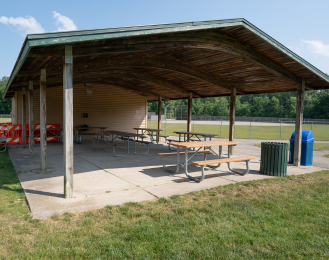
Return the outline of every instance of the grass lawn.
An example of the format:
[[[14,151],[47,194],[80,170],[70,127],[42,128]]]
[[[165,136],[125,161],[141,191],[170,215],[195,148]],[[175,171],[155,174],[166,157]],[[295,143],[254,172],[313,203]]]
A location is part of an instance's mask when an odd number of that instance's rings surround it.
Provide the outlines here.
[[[325,157],[329,158],[329,154],[325,154],[325,155],[322,156]]]
[[[0,123],[10,123],[11,122],[11,118],[0,118]]]
[[[280,140],[280,126],[252,126],[251,131],[251,139],[276,140]],[[312,132],[313,130],[313,136],[316,141],[329,141],[329,125],[313,125]],[[192,131],[202,133],[208,133],[220,135],[221,125],[204,125],[194,124],[194,131],[192,125]],[[181,123],[167,123],[167,130],[165,135],[165,123],[162,123],[163,135],[178,136],[178,135],[172,132],[179,131],[186,131],[186,125]],[[235,125],[235,139],[249,139],[250,135],[250,126],[245,126]],[[282,126],[282,135],[281,133],[282,140],[290,140],[291,135],[296,128],[293,126]],[[222,138],[229,138],[229,126],[222,125]],[[157,128],[157,122],[148,121],[148,128]],[[303,126],[303,130],[311,130],[311,125],[305,124]]]
[[[320,151],[329,150],[329,143],[314,143],[314,145],[313,150],[316,151]],[[256,143],[258,144],[254,144],[256,145],[254,146],[261,147],[261,143]],[[290,147],[290,144],[289,145]]]
[[[103,209],[77,214],[54,215],[52,218],[43,220],[32,219],[25,201],[23,192],[7,152],[0,154],[0,259],[138,259],[329,259],[329,170],[300,176],[275,178],[224,186],[178,196],[140,203],[127,203],[120,206],[109,206]]]

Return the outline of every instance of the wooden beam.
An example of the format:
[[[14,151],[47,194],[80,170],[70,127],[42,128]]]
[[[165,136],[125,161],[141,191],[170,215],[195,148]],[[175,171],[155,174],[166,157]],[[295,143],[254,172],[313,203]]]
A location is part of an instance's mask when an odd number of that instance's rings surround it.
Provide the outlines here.
[[[26,148],[26,88],[22,88],[22,138],[23,148]]]
[[[231,90],[235,86],[228,83],[222,78],[215,77],[199,70],[193,67],[171,58],[159,56],[149,55],[143,55],[143,57],[128,58],[112,59],[93,62],[83,62],[76,64],[75,62],[75,75],[83,74],[87,72],[96,71],[100,70],[104,71],[121,67],[123,68],[128,67],[137,67],[158,68],[178,72],[215,85],[219,87]],[[34,70],[22,71],[18,73],[17,77],[35,76],[40,73],[38,68]],[[62,68],[58,66],[48,69],[47,74],[48,79],[53,75],[62,74]],[[243,94],[243,91],[237,88],[237,92]]]
[[[235,122],[235,115],[236,97],[236,91],[234,88],[231,92],[230,107],[230,117],[229,134],[229,141],[234,141]],[[233,156],[234,151],[234,147],[232,145],[231,149],[231,153]]]
[[[191,128],[192,114],[192,101],[193,101],[192,97],[192,93],[190,93],[190,95],[188,99],[188,111],[187,126],[187,132],[191,132]],[[188,140],[190,137],[189,133],[187,136]]]
[[[29,101],[29,155],[30,157],[34,157],[34,112],[33,93],[33,81],[29,81],[28,99]]]
[[[135,79],[153,84],[166,89],[187,95],[191,92],[171,83],[170,82],[150,74],[146,74],[138,71],[121,69],[116,69],[114,70],[109,70],[105,72],[97,73],[98,72],[92,73],[88,73],[87,79],[89,77],[93,77],[93,75],[101,78],[105,76],[113,77],[118,78],[128,78]],[[197,97],[202,97],[196,93],[192,94]]]
[[[116,52],[123,52],[174,48],[201,48],[216,50],[238,56],[246,59],[261,66],[266,70],[280,77],[282,77],[297,85],[301,84],[301,79],[294,74],[270,59],[257,52],[250,47],[225,33],[218,30],[216,32],[202,31],[177,34],[155,35],[154,36],[117,39],[114,41],[105,41],[102,43],[83,43],[77,44],[75,55],[95,55]],[[47,56],[60,54],[60,46],[31,50],[31,55],[36,54],[42,54]]]
[[[41,160],[41,171],[46,171],[47,167],[47,152],[46,131],[46,69],[41,69],[40,78],[40,140]]]
[[[64,96],[63,105],[63,115],[64,147],[64,194],[65,198],[73,198],[73,179],[74,167],[73,138],[74,133],[73,132],[73,61],[72,46],[65,46],[64,70],[63,71],[63,98]]]
[[[162,107],[162,96],[160,96],[158,102],[158,130],[162,129],[161,128],[161,123]],[[160,136],[161,134],[159,131],[157,137],[157,142],[161,141],[160,140]]]
[[[303,80],[301,85],[298,87],[297,92],[296,116],[295,127],[295,133],[294,154],[294,160],[293,164],[296,166],[300,166],[301,150],[302,133],[303,113],[304,99],[305,85],[305,81]]]

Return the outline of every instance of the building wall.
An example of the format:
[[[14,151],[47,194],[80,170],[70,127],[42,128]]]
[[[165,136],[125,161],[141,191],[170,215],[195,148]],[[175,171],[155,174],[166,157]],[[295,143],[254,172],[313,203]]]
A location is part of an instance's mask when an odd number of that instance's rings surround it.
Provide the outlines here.
[[[86,95],[86,87],[83,85],[75,85],[73,89],[74,121],[74,126],[77,127],[85,124],[89,126],[107,127],[110,130],[115,130],[131,132],[135,132],[134,127],[146,127],[147,123],[147,99],[144,97],[122,88],[106,85],[98,85],[92,85],[92,95]],[[46,100],[47,124],[59,124],[63,127],[63,87],[47,88]],[[22,124],[22,93],[17,91],[15,101],[17,104],[16,109],[13,109],[14,117],[16,118],[15,123]],[[39,124],[40,116],[40,90],[34,90],[34,120],[35,124]],[[28,102],[26,102],[26,116],[28,124]],[[88,113],[88,118],[82,118],[82,113]]]

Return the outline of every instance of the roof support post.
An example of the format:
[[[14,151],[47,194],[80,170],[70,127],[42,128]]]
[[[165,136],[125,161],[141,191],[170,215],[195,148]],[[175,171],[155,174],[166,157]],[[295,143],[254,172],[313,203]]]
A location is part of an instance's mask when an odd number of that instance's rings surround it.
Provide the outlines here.
[[[162,129],[161,128],[161,120],[162,104],[162,97],[161,94],[158,100],[158,130]],[[161,136],[160,132],[158,132],[157,137],[157,142],[161,141],[160,140],[160,134]]]
[[[191,132],[191,128],[192,114],[192,93],[191,91],[188,99],[188,111],[187,126],[187,132]],[[187,138],[188,141],[190,139],[190,135],[188,133]]]
[[[236,98],[236,88],[234,88],[231,90],[230,107],[230,117],[229,134],[229,141],[234,141],[235,122],[235,116]],[[232,145],[231,150],[231,154],[232,156],[234,152],[234,148]]]
[[[294,154],[294,166],[300,166],[301,150],[302,127],[303,119],[303,114],[304,98],[305,86],[305,82],[306,81],[302,80],[302,84],[297,88],[297,99],[296,110],[295,131]]]
[[[73,198],[73,177],[74,169],[73,138],[73,59],[72,46],[66,45],[65,48],[65,54],[63,70],[63,107],[63,125],[64,139],[63,137],[64,145],[64,159],[64,195],[66,199]]]
[[[29,81],[28,99],[29,103],[29,155],[30,157],[34,157],[34,113],[33,94],[33,81]]]
[[[22,140],[23,148],[26,148],[26,89],[24,86],[22,89]]]
[[[41,160],[41,171],[44,172],[47,170],[47,151],[46,122],[46,69],[41,69],[40,80],[40,140]]]

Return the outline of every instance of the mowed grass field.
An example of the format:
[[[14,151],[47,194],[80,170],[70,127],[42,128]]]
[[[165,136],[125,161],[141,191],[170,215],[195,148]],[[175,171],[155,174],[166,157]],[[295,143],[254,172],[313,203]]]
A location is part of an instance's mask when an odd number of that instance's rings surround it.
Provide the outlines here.
[[[11,118],[0,118],[0,123],[10,123],[11,122]]]
[[[76,214],[67,213],[61,216],[55,215],[51,218],[42,220],[33,219],[28,209],[23,190],[20,184],[8,153],[0,153],[0,259],[329,259],[329,170],[305,175],[275,178],[222,186],[197,192],[140,203],[128,203],[118,206],[109,206],[102,209]]]
[[[274,140],[280,140],[280,125],[276,126],[251,126],[251,139]],[[313,124],[313,136],[316,141],[329,141],[329,125],[317,125]],[[178,131],[186,131],[186,124],[176,123],[167,123],[167,130],[165,134],[165,124],[166,123],[162,122],[162,134],[171,136],[179,136],[173,132]],[[194,124],[194,131],[192,126],[192,131],[202,133],[207,133],[216,134],[220,136],[221,129],[221,125],[204,125]],[[235,125],[235,139],[250,139],[250,126]],[[292,134],[295,129],[295,126],[287,126],[283,125],[282,127],[281,140],[290,140]],[[222,138],[229,138],[229,126],[222,125]],[[157,128],[157,122],[148,121],[148,128]],[[305,124],[303,126],[303,130],[311,130],[311,125]]]

